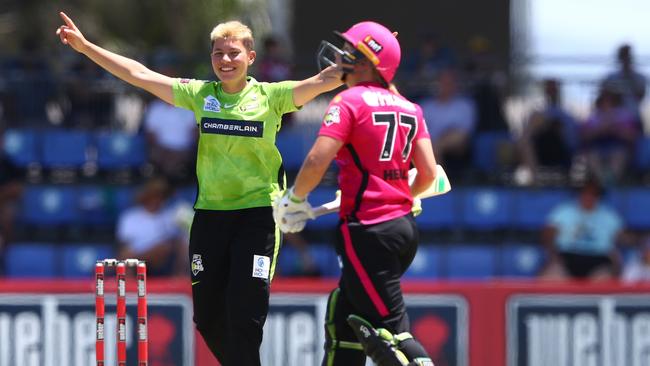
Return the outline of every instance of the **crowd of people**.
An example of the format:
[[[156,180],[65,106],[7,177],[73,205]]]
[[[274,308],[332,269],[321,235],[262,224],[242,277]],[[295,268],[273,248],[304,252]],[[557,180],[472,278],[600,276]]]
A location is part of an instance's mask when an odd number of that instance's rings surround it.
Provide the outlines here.
[[[110,119],[114,103],[109,74],[151,94],[138,131],[146,137],[149,171],[131,184],[139,186],[131,206],[115,216],[114,235],[117,257],[146,259],[150,276],[186,276],[191,283],[195,326],[216,358],[224,364],[260,365],[259,352],[281,240],[280,229],[299,253],[306,275],[318,275],[301,231],[313,215],[308,198],[336,159],[341,200],[334,244],[341,269],[340,281],[328,299],[325,340],[326,364],[363,365],[367,356],[380,365],[424,366],[433,364],[422,345],[412,336],[399,282],[416,256],[420,235],[414,215],[415,197],[434,183],[437,162],[444,166],[453,180],[474,164],[474,139],[482,133],[512,134],[503,110],[506,87],[505,72],[491,53],[489,41],[479,36],[471,40],[464,61],[436,35],[424,35],[419,48],[402,56],[396,34],[376,22],[359,22],[340,35],[342,45],[326,45],[342,58],[331,61],[312,77],[292,82],[293,66],[283,56],[282,43],[269,37],[257,62],[252,31],[237,20],[217,25],[210,34],[212,81],[178,78],[175,56],[165,53],[155,56],[151,68],[89,42],[66,14],[60,13],[62,24],[56,32],[62,43],[82,55],[67,74],[63,95],[50,83],[48,66],[27,47],[13,71],[2,92],[3,120],[12,126],[36,126],[44,121],[73,128],[115,128]],[[577,187],[574,197],[553,208],[538,235],[547,260],[538,277],[543,280],[610,280],[620,278],[628,282],[650,280],[650,235],[629,230],[621,215],[603,200],[608,190],[631,179],[636,143],[644,135],[640,106],[645,95],[646,78],[635,70],[631,45],[622,45],[617,52],[618,69],[600,79],[590,116],[582,122],[563,106],[560,80],[549,78],[541,82],[546,104],[530,114],[520,135],[512,136],[510,160],[524,173],[517,184],[541,184],[544,169],[552,169],[569,178],[577,163],[583,165],[585,174],[567,183]],[[346,85],[330,102],[316,140],[294,182],[286,182],[275,138],[287,115],[324,93]],[[4,153],[0,153],[0,251],[14,240],[13,223],[25,182],[22,171]],[[193,210],[171,200],[174,190],[196,179],[198,188]],[[641,254],[631,261],[621,259],[621,248],[640,248]],[[411,163],[419,170],[412,182],[407,181]],[[255,62],[259,81],[248,75]],[[368,94],[386,103],[370,103]]]
[[[566,107],[562,91],[562,80],[550,77],[537,82],[545,103],[528,114],[521,130],[515,133],[505,117],[503,108],[508,86],[504,64],[492,56],[489,40],[479,36],[471,39],[463,52],[450,48],[438,34],[422,34],[418,48],[406,51],[394,82],[401,93],[422,106],[436,158],[445,168],[456,184],[478,184],[482,181],[464,181],[467,172],[473,169],[475,154],[473,141],[480,133],[497,132],[511,136],[508,154],[498,154],[515,175],[514,183],[525,185],[545,185],[549,171],[563,176],[562,184],[574,184],[572,173],[582,171],[593,176],[605,190],[629,183],[636,184],[641,173],[635,170],[634,159],[638,140],[644,136],[641,108],[645,95],[646,77],[635,68],[633,47],[625,43],[616,49],[616,68],[595,83],[593,106],[587,118],[581,119]],[[66,71],[57,73],[40,57],[33,43],[25,41],[21,55],[3,60],[0,78],[0,129],[23,127],[47,127],[52,124],[65,128],[100,130],[116,130],[124,127],[115,121],[116,91],[123,92],[126,88],[88,58],[71,56]],[[194,181],[198,132],[193,113],[155,98],[139,95],[145,103],[137,132],[147,138],[148,173],[131,184],[147,186],[149,180],[163,180],[171,192]],[[0,249],[13,240],[16,212],[25,180],[25,171],[17,167],[3,153],[0,172]],[[260,55],[251,70],[258,80],[273,82],[292,79],[296,73],[280,40],[271,36],[263,40]],[[318,275],[318,270],[308,250],[309,240],[300,234],[288,234],[285,241],[299,252],[299,275]],[[162,50],[150,56],[153,69],[166,75],[178,76],[180,60],[172,51]],[[555,210],[540,239],[550,249],[549,232],[563,232],[561,220],[553,220]],[[625,271],[617,258],[611,257],[617,275]],[[541,276],[551,278],[556,262],[547,266]],[[283,129],[291,128],[292,114],[286,114],[283,121]],[[602,246],[612,249],[619,237],[612,234],[609,246]],[[561,258],[557,251],[549,251],[551,259]],[[120,229],[116,229],[115,236],[122,244]],[[641,234],[636,243],[644,242]]]

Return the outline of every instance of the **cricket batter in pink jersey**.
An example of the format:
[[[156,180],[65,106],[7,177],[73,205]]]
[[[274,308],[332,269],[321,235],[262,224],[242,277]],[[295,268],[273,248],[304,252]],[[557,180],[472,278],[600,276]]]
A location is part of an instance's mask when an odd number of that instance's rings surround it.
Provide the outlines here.
[[[337,33],[343,41],[342,49],[324,41],[318,56],[328,65],[342,60],[348,67],[343,78],[348,88],[331,101],[317,139],[305,160],[293,186],[276,204],[276,220],[285,232],[301,231],[310,212],[307,196],[319,183],[332,160],[336,159],[339,169],[338,181],[341,192],[340,223],[338,229],[336,249],[343,263],[339,286],[330,294],[326,319],[326,342],[323,366],[364,366],[367,354],[378,366],[409,365],[434,365],[425,350],[409,333],[409,324],[399,280],[414,258],[418,244],[418,230],[411,211],[414,196],[426,189],[435,178],[436,161],[420,107],[401,96],[390,84],[400,62],[401,51],[396,35],[380,24],[372,22],[360,22],[344,33]],[[419,171],[412,185],[408,185],[408,171],[412,162]],[[327,53],[335,55],[336,61],[329,59]]]

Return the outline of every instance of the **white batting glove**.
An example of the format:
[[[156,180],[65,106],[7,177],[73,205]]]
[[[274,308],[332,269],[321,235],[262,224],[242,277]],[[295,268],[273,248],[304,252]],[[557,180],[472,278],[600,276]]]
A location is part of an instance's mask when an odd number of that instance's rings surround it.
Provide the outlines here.
[[[305,199],[301,199],[294,195],[293,188],[286,190],[283,196],[276,199],[273,204],[273,216],[276,223],[284,233],[293,233],[303,230],[307,220],[314,217],[311,206],[305,197]]]

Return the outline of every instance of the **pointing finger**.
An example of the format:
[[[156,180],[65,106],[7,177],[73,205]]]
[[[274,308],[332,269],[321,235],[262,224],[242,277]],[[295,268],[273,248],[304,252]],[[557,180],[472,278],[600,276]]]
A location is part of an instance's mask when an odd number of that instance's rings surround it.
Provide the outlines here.
[[[66,24],[66,25],[72,29],[77,30],[77,28],[72,19],[67,16],[64,12],[60,12],[59,14]]]

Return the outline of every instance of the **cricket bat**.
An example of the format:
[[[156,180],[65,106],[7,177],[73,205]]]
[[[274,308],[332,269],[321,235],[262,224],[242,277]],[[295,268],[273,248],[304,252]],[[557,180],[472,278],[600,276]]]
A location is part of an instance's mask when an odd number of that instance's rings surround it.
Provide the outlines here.
[[[451,185],[446,173],[441,165],[436,165],[436,177],[428,188],[420,194],[415,198],[424,199],[444,194],[451,190]],[[340,205],[340,191],[337,191],[335,199],[312,209],[314,219],[320,216],[334,212],[338,212]],[[409,185],[412,184],[417,173],[417,169],[414,168],[409,171]]]

